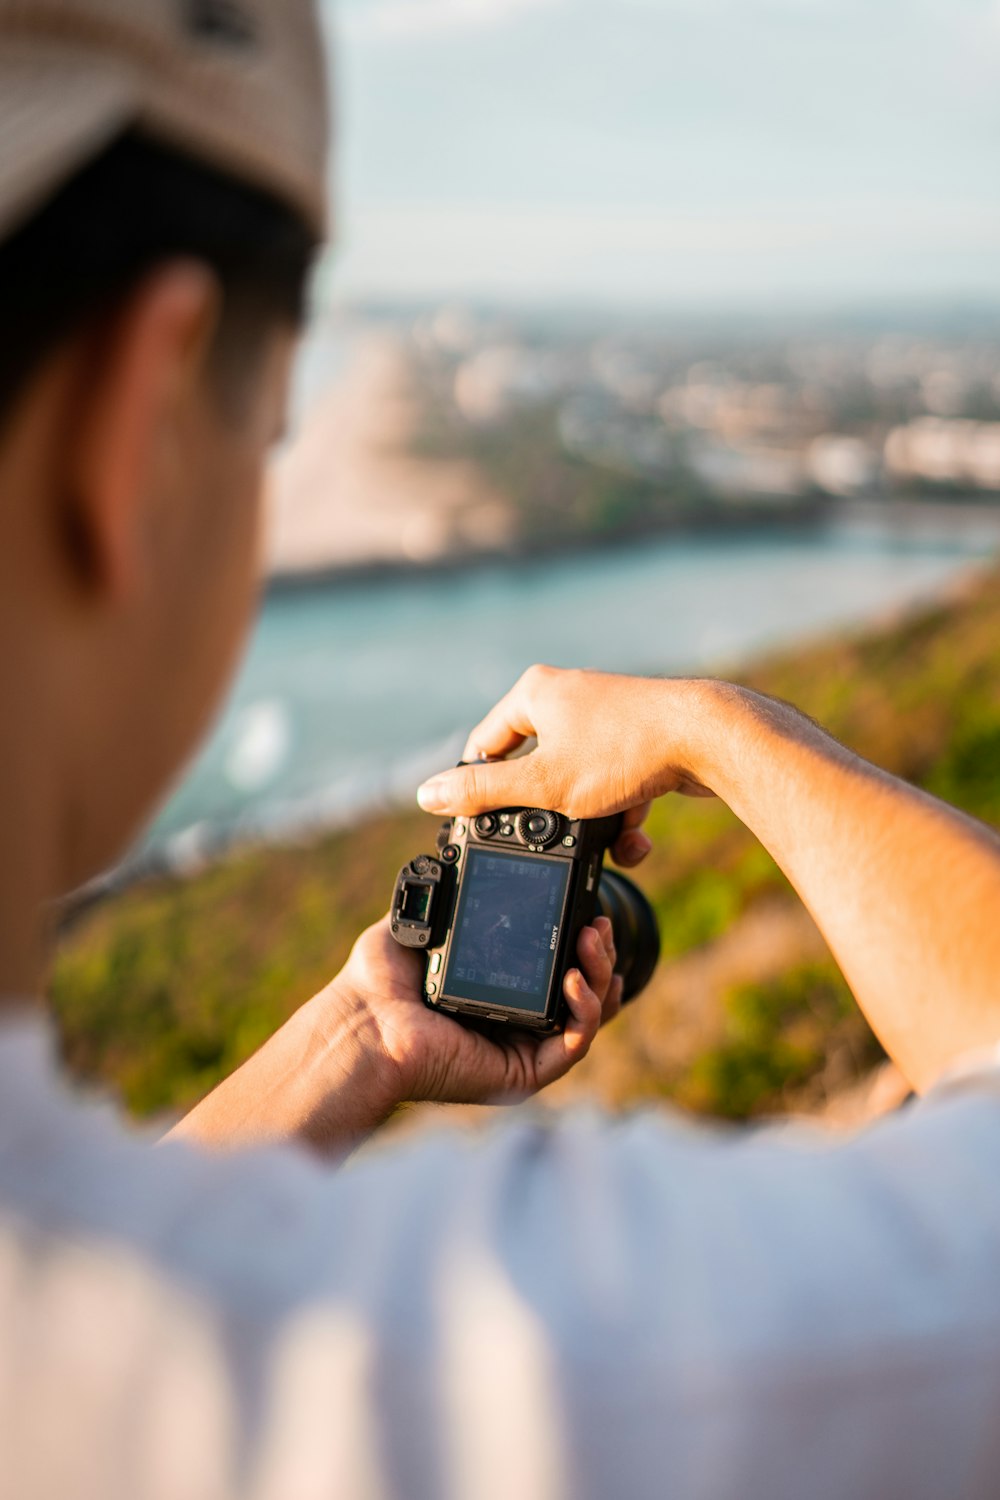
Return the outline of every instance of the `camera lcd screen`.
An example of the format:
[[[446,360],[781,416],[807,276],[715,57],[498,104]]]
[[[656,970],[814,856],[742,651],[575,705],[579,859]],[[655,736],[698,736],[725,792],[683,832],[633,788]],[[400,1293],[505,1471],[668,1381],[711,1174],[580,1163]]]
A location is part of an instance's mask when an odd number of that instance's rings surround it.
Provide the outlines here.
[[[469,849],[443,990],[450,997],[539,1012],[545,1011],[570,869],[569,862],[515,856],[474,847]]]

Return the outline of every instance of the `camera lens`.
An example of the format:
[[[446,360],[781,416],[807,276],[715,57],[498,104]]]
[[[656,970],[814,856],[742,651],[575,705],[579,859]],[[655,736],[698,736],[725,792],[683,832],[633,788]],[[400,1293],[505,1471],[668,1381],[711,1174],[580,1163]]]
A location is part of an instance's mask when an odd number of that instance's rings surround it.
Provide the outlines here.
[[[545,845],[552,842],[560,827],[560,821],[557,815],[549,811],[538,809],[531,809],[520,812],[517,819],[517,834],[522,843],[530,845]]]
[[[617,954],[616,972],[623,977],[623,1001],[628,1002],[646,986],[654,970],[660,953],[660,937],[656,916],[646,896],[630,879],[615,871],[603,870],[598,889],[598,911],[611,921]]]

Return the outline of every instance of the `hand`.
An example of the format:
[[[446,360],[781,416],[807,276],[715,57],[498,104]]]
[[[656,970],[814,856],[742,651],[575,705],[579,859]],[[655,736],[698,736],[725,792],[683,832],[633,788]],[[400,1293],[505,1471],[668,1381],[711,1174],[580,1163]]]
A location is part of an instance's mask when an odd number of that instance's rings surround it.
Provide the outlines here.
[[[620,811],[625,813],[624,828],[611,854],[620,865],[635,866],[650,850],[651,842],[641,829],[652,798],[672,790],[700,796],[713,795],[691,772],[684,750],[685,702],[701,685],[533,666],[471,733],[462,759],[481,762],[434,777],[418,790],[418,801],[426,811],[470,815],[504,806],[541,806],[574,817],[597,817]],[[531,736],[537,736],[537,749],[512,761],[501,760]]]
[[[569,971],[564,989],[571,1013],[564,1033],[541,1039],[520,1031],[487,1036],[423,1005],[421,956],[395,944],[387,917],[360,935],[342,972],[299,1010],[249,1059],[178,1123],[170,1135],[219,1151],[283,1140],[297,1140],[328,1157],[343,1159],[402,1102],[517,1103],[559,1078],[585,1055],[599,1027],[619,1012],[623,981],[614,975],[615,952],[610,922],[602,916],[581,934],[578,949],[580,968]]]
[[[570,1014],[564,1033],[540,1039],[528,1033],[515,1031],[485,1034],[423,1004],[423,955],[401,947],[391,937],[388,916],[360,936],[345,967],[330,988],[340,1005],[363,1006],[372,1024],[365,1033],[379,1036],[381,1049],[397,1079],[396,1094],[399,1100],[507,1104],[520,1102],[562,1076],[585,1056],[600,1026],[616,1016],[621,1006],[622,980],[613,974],[616,957],[610,921],[601,916],[581,933],[578,948],[580,968],[568,972],[564,988]]]

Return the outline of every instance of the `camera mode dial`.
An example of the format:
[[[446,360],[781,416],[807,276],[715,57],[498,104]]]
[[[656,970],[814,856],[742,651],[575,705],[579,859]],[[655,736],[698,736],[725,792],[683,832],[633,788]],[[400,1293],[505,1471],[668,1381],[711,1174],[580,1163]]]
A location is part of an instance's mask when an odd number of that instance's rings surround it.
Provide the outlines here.
[[[533,848],[544,847],[552,843],[560,830],[561,822],[559,816],[547,810],[535,809],[526,809],[519,813],[516,822],[517,836],[521,843]]]

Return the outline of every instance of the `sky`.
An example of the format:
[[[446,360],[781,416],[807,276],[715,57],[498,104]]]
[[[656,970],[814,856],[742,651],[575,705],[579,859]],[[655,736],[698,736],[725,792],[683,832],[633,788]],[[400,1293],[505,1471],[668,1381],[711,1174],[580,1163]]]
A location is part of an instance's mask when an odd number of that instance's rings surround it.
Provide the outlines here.
[[[767,310],[775,308],[943,301],[1000,303],[1000,0],[341,0],[325,3],[335,40],[337,245],[333,285],[340,297],[508,302],[518,304]]]

